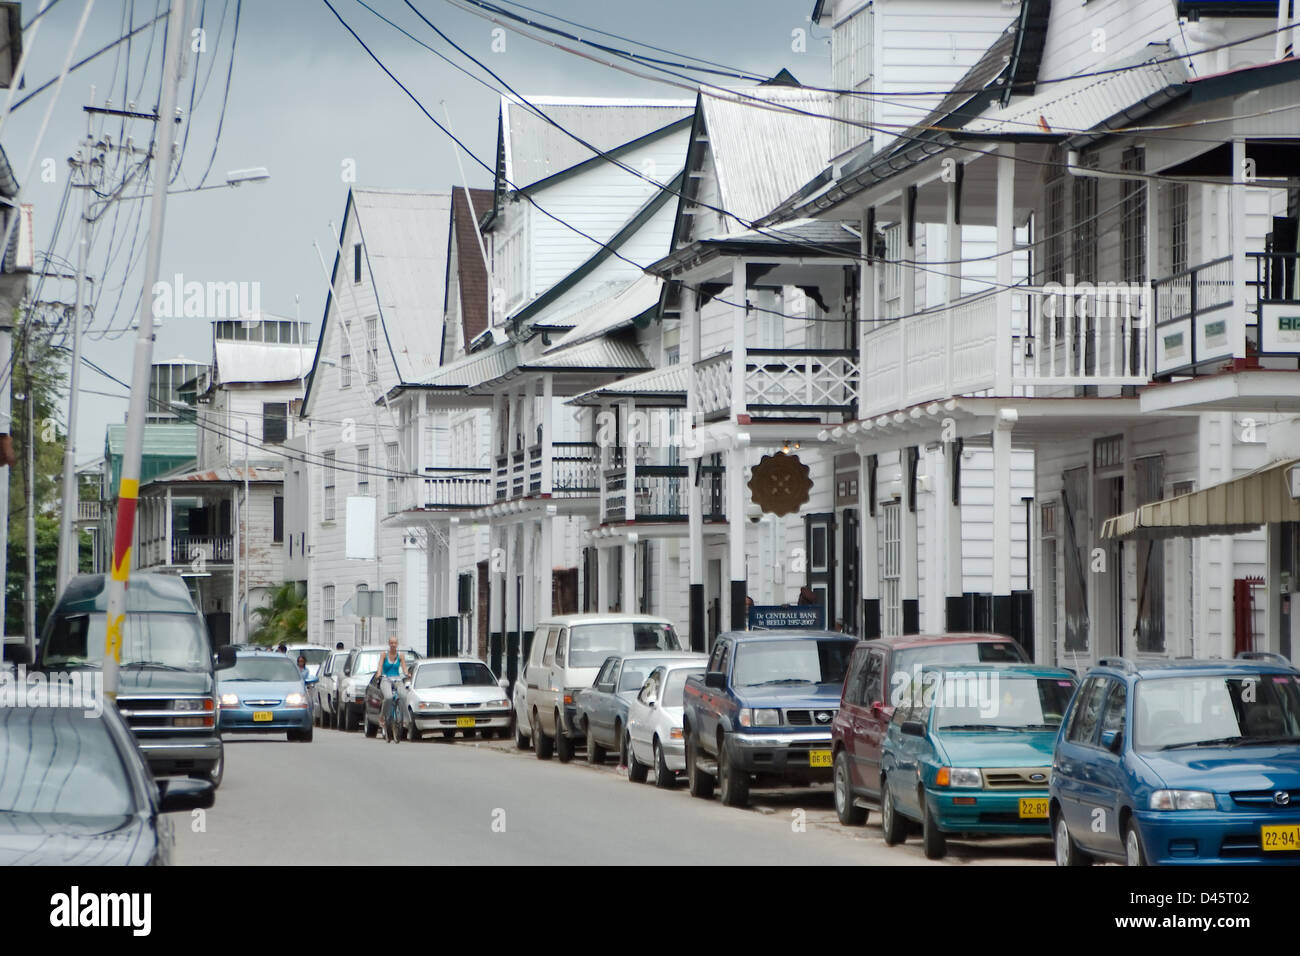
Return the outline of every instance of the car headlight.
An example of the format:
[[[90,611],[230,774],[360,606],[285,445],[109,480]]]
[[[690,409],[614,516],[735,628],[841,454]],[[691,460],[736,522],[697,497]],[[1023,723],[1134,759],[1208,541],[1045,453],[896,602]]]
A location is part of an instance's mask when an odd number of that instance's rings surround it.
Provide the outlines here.
[[[307,706],[307,702],[305,694],[297,692],[291,692],[285,699],[285,703],[286,707],[299,708]]]
[[[211,698],[181,698],[173,701],[172,708],[177,711],[207,711],[213,709],[213,702]]]
[[[418,705],[418,709],[423,710],[443,710],[447,708],[446,704],[439,701],[420,701]]]
[[[738,724],[743,727],[748,727],[752,726],[752,710],[747,708],[743,708],[738,711],[737,718]]]
[[[1150,795],[1149,808],[1153,810],[1212,810],[1216,809],[1214,794],[1210,792],[1190,790],[1156,790]]]
[[[754,709],[752,712],[753,726],[781,726],[781,711],[778,709]]]
[[[965,788],[982,788],[983,783],[981,771],[975,768],[955,768],[945,767],[939,769],[936,779],[936,785],[942,787]]]
[[[226,693],[221,695],[220,699],[220,703],[223,708],[237,708],[240,703],[236,694],[232,693]]]
[[[486,706],[491,707],[505,707],[509,706],[509,701],[503,697],[495,700],[487,702]]]

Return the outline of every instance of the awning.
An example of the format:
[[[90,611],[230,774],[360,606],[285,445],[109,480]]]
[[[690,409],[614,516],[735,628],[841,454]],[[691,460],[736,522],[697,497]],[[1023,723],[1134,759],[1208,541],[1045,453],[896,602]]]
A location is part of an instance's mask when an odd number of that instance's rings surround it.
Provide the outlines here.
[[[1291,496],[1290,470],[1300,464],[1300,459],[1288,459],[1273,463],[1241,477],[1201,490],[1144,505],[1133,511],[1110,518],[1102,525],[1102,539],[1135,538],[1156,539],[1240,534],[1256,530],[1266,524],[1300,520],[1300,500]]]

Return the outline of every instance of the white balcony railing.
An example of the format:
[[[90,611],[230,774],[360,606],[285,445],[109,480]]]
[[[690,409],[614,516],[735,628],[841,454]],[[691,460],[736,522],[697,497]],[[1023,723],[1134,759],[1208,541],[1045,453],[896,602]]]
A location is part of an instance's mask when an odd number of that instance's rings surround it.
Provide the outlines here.
[[[850,413],[858,404],[858,353],[846,350],[753,348],[745,351],[745,405],[747,413],[763,416],[798,414]],[[732,354],[729,350],[696,363],[694,371],[698,416],[703,419],[715,418],[729,411],[732,405]]]
[[[1049,287],[1019,289],[972,297],[949,306],[886,323],[867,334],[860,417],[868,418],[919,404],[959,396],[1041,397],[1072,394],[1076,386],[1127,386],[1150,382],[1149,331],[1149,295],[1146,289],[1087,289],[1082,296]],[[1010,321],[999,325],[1003,297],[1011,298]]]
[[[490,504],[492,491],[491,469],[439,469],[425,469],[429,472],[437,472],[412,483],[416,497],[408,506],[418,510],[443,510],[482,507]]]

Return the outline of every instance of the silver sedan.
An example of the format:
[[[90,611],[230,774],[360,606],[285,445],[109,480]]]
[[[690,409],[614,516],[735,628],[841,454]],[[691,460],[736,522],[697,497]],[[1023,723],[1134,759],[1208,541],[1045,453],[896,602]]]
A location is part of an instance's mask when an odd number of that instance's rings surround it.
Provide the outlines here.
[[[459,732],[468,738],[480,732],[486,737],[495,733],[503,738],[508,734],[510,723],[510,706],[504,685],[482,661],[465,658],[435,658],[417,662],[399,693],[399,702],[407,739],[420,740],[424,733],[439,732],[447,739]]]
[[[706,668],[695,661],[658,666],[650,674],[637,697],[629,703],[627,742],[629,781],[644,782],[652,765],[655,769],[655,783],[659,788],[673,788],[678,774],[685,769],[683,730],[683,692],[687,677],[703,675]]]

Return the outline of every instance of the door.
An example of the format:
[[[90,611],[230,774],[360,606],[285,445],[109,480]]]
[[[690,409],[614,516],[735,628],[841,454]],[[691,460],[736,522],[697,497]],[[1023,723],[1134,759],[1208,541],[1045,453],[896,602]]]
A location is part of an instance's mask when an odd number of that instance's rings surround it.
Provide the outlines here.
[[[869,795],[877,796],[879,789],[882,750],[891,714],[885,694],[884,675],[885,652],[879,648],[871,648],[868,653],[864,674],[860,706],[855,708],[853,733],[858,782]]]
[[[1124,574],[1122,543],[1118,538],[1099,543],[1104,550],[1106,574],[1091,576],[1097,583],[1097,658],[1121,655],[1123,646],[1124,592],[1123,586]],[[1098,478],[1096,492],[1098,511],[1095,527],[1100,528],[1106,519],[1123,513],[1123,477]]]
[[[555,718],[561,703],[567,666],[567,648],[569,632],[568,627],[552,628],[552,635],[548,640],[543,661],[543,670],[546,675],[546,686],[539,695],[540,722],[545,727],[549,726],[553,735],[559,731]]]
[[[1096,846],[1097,834],[1093,832],[1094,821],[1089,809],[1094,789],[1092,764],[1095,756],[1102,707],[1109,687],[1106,678],[1094,677],[1086,680],[1078,692],[1068,725],[1057,746],[1053,767],[1053,781],[1060,800],[1060,810],[1076,843],[1082,847]]]
[[[835,535],[836,525],[834,513],[810,514],[805,517],[805,526],[807,565],[806,583],[816,596],[825,616],[824,627],[831,628],[835,624],[831,616],[836,605],[835,570]]]
[[[858,619],[860,614],[859,586],[860,582],[860,539],[858,514],[856,509],[847,509],[842,512],[841,533],[841,560],[840,564],[842,589],[840,618],[845,632],[851,634],[860,634]]]
[[[606,743],[612,738],[612,728],[613,696],[617,688],[617,681],[621,663],[620,659],[610,659],[604,664],[593,685],[593,692],[586,697],[590,702],[587,711],[590,725],[589,736],[600,745]]]
[[[1062,508],[1064,523],[1064,598],[1065,634],[1064,649],[1067,653],[1087,654],[1089,650],[1090,622],[1088,603],[1090,520],[1087,502],[1088,467],[1081,467],[1063,472]]]
[[[1093,846],[1106,853],[1117,854],[1123,852],[1124,836],[1119,827],[1120,796],[1123,786],[1123,771],[1122,756],[1103,744],[1108,734],[1122,734],[1125,728],[1126,688],[1122,681],[1106,680],[1107,687],[1099,724],[1099,731],[1091,762],[1092,772],[1088,779],[1088,785],[1080,795],[1083,808],[1089,820]]]

